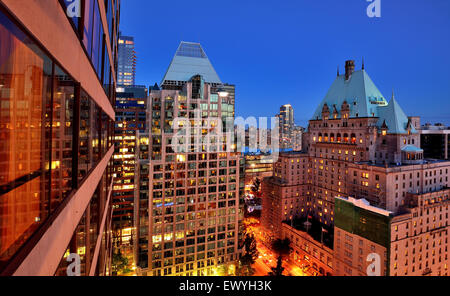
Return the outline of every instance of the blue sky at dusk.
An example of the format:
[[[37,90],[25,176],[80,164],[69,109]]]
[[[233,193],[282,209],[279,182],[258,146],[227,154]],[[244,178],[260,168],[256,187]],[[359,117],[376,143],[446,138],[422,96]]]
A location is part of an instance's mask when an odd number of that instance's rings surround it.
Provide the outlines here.
[[[278,112],[280,105],[289,103],[293,105],[297,124],[305,126],[335,78],[338,64],[343,73],[345,60],[354,59],[358,71],[364,56],[366,71],[387,99],[391,98],[392,88],[406,115],[418,115],[423,117],[422,122],[441,122],[450,125],[450,0],[381,0],[381,18],[369,18],[365,12],[370,3],[365,0],[316,0],[268,1],[264,0],[218,1],[168,1],[122,0],[120,28],[123,34],[135,37],[137,56],[137,84],[148,85],[160,82],[177,48],[180,41],[200,42],[222,81],[236,85],[236,116],[272,116]]]

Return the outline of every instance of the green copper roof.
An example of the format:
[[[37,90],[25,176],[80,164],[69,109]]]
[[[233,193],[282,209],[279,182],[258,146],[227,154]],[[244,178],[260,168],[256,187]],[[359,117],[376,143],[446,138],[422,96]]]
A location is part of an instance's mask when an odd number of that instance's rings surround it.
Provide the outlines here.
[[[338,118],[340,118],[340,111],[344,101],[349,105],[350,111],[350,118],[363,117],[379,117],[378,125],[380,128],[385,120],[388,127],[388,133],[398,134],[399,133],[407,133],[408,118],[403,111],[397,102],[394,97],[389,104],[385,98],[375,85],[365,70],[361,70],[353,72],[347,81],[344,74],[337,76],[325,97],[316,110],[312,120],[322,119],[322,109],[326,103],[330,111],[330,117],[331,119],[335,107],[339,114]],[[411,133],[418,132],[411,125]]]
[[[387,102],[381,93],[364,70],[352,72],[351,77],[347,80],[345,80],[345,75],[338,76],[314,114],[313,119],[321,119],[322,115],[322,109],[325,103],[327,104],[332,113],[334,105],[339,112],[344,101],[345,101],[350,105],[350,117],[372,117],[373,115],[377,116],[377,106],[382,105],[387,105]]]
[[[162,81],[162,85],[166,81],[188,81],[197,74],[202,76],[206,83],[216,83],[220,84],[222,83],[220,79],[203,49],[199,43],[185,42],[181,42],[173,59]]]
[[[407,152],[423,152],[423,149],[418,148],[417,146],[412,145],[409,145],[405,146],[402,150],[402,151]]]
[[[377,124],[380,128],[385,120],[388,129],[388,133],[395,134],[404,134],[408,133],[407,128],[409,120],[398,103],[394,96],[393,97],[387,106],[379,107],[379,120]],[[417,132],[413,125],[411,125],[411,133],[417,133]]]

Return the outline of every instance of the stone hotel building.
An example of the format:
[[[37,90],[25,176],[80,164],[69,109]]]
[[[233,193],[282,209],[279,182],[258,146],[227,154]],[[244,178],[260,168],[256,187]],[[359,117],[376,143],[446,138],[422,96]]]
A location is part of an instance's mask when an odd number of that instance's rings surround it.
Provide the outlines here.
[[[448,195],[450,162],[441,160],[425,159],[418,130],[420,123],[420,118],[406,116],[393,94],[389,103],[375,85],[363,67],[357,72],[353,61],[347,61],[344,75],[339,73],[325,97],[316,110],[303,137],[303,152],[282,154],[274,167],[274,176],[264,180],[263,225],[276,236],[281,226],[281,221],[310,216],[315,220],[325,225],[338,227],[334,220],[337,213],[335,197],[351,197],[358,200],[363,199],[372,206],[389,212],[392,217],[390,223],[392,236],[387,239],[394,251],[388,250],[386,273],[392,275],[447,274],[448,264],[447,234],[449,221],[448,214]],[[352,256],[350,252],[335,252],[337,263],[335,267],[338,275],[350,275],[350,270],[366,271],[366,258]],[[339,262],[347,267],[338,266]]]

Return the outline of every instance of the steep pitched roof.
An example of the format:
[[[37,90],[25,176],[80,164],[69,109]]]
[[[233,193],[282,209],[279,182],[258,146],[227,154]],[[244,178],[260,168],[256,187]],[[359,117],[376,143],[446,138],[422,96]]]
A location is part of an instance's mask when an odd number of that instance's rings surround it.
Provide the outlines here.
[[[323,100],[316,110],[312,119],[321,119],[322,115],[322,107],[326,104],[331,108],[336,107],[339,111],[344,101],[345,101],[350,105],[350,117],[370,117],[374,116],[377,117],[377,107],[387,105],[387,102],[384,97],[375,85],[365,70],[360,70],[352,73],[351,77],[347,81],[344,74],[337,77]]]
[[[387,106],[379,107],[379,117],[378,126],[380,126],[385,122],[388,128],[388,133],[397,134],[405,134],[408,132],[407,130],[409,119],[404,112],[393,95],[392,99]],[[411,133],[417,133],[416,129],[411,124]]]
[[[198,74],[202,76],[207,83],[222,83],[203,49],[199,43],[186,42],[182,41],[179,46],[175,55],[172,60],[166,73],[162,81],[162,85],[166,80],[175,81],[189,81],[193,76]]]
[[[408,127],[409,119],[404,112],[393,95],[392,100],[388,103],[385,98],[378,89],[364,69],[353,72],[348,80],[345,79],[345,75],[339,75],[335,80],[328,92],[314,113],[312,120],[322,119],[322,110],[326,104],[330,110],[339,112],[345,100],[348,104],[350,109],[350,118],[361,117],[378,117],[379,119],[377,123],[378,127],[388,127],[388,133],[397,134],[404,134],[408,133]],[[416,129],[410,123],[411,133],[417,133]]]

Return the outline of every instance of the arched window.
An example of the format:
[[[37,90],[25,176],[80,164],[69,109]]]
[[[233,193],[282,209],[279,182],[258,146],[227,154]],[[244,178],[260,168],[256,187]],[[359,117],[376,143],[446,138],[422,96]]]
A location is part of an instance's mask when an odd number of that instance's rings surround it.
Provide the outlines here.
[[[339,144],[342,140],[342,138],[340,133],[338,133],[337,136],[337,141]]]
[[[346,143],[347,143],[349,142],[349,138],[347,132],[346,134],[345,132],[343,141]]]
[[[318,140],[320,142],[322,142],[322,133],[319,133]]]
[[[333,133],[331,133],[330,136],[330,142],[334,142],[335,138],[335,134]]]
[[[356,135],[355,134],[351,134],[351,142],[352,144],[356,144]]]
[[[328,137],[328,133],[325,133],[324,136],[324,142],[328,142],[329,138]]]

